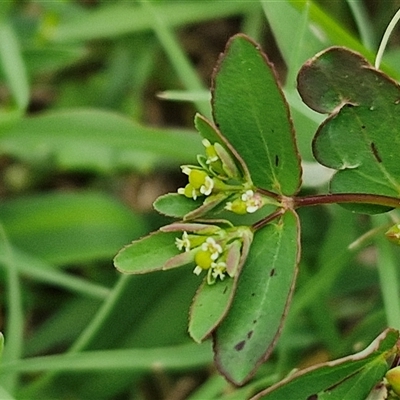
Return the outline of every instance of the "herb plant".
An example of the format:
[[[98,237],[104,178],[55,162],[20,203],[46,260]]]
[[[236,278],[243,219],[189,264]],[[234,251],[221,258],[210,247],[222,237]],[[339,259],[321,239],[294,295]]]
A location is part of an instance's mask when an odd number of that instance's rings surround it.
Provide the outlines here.
[[[400,51],[395,35],[383,52],[400,14],[387,24],[398,7],[398,1],[344,0],[216,1],[133,0],[129,1],[77,0],[53,1],[0,1],[0,399],[24,399],[245,400],[250,399],[397,399],[400,392],[399,345],[400,317],[398,260],[400,256],[398,130]]]
[[[213,123],[198,114],[194,123],[203,140],[205,155],[198,155],[198,165],[183,165],[182,172],[188,176],[188,183],[175,194],[164,195],[155,202],[155,208],[161,213],[179,220],[127,246],[113,260],[119,272],[137,274],[180,267],[190,264],[194,265],[193,274],[204,276],[191,305],[189,321],[189,334],[199,343],[212,335],[216,366],[225,377],[236,385],[243,385],[251,378],[261,363],[269,357],[279,337],[294,291],[300,254],[300,224],[296,210],[302,207],[338,202],[353,211],[372,214],[385,212],[400,206],[400,168],[395,156],[400,150],[397,115],[400,102],[400,88],[397,83],[371,65],[360,55],[344,48],[334,47],[320,53],[302,67],[298,76],[298,90],[304,102],[315,111],[329,115],[318,129],[313,141],[313,154],[320,163],[337,171],[329,182],[330,194],[298,196],[301,180],[301,166],[288,106],[271,64],[255,42],[246,36],[239,34],[230,39],[214,72],[212,87]],[[295,391],[301,399],[332,397],[339,398],[365,399],[371,392],[385,390],[382,380],[399,354],[397,343],[399,332],[392,329],[381,334],[366,352],[296,374],[254,398],[288,399]],[[387,233],[394,240],[399,241],[397,225]],[[392,383],[395,391],[397,378]]]

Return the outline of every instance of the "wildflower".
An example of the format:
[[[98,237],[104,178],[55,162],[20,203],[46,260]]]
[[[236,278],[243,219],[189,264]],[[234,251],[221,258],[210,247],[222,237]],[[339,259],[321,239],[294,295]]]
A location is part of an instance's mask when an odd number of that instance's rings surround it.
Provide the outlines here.
[[[188,179],[189,183],[183,188],[178,188],[178,193],[184,195],[189,198],[196,200],[198,196],[204,195],[205,196],[209,196],[212,192],[214,188],[214,180],[208,175],[206,171],[196,168],[191,168],[188,166],[182,166],[182,172],[188,175]]]
[[[217,221],[225,227],[200,223],[175,223],[162,228],[162,232],[182,232],[182,236],[175,239],[175,245],[182,253],[176,255],[171,258],[164,264],[163,269],[169,269],[188,264],[193,262],[195,266],[193,273],[199,276],[203,271],[207,271],[206,280],[208,284],[213,284],[218,280],[224,280],[226,276],[233,277],[237,276],[247,257],[253,235],[249,227],[239,227],[233,226],[229,221],[221,220]]]
[[[221,261],[217,263],[213,263],[211,273],[212,277],[215,281],[218,277],[221,281],[222,280],[225,278],[226,268],[226,263],[222,261]]]
[[[261,196],[253,191],[254,190],[247,190],[246,192],[242,194],[241,198],[242,200],[246,205],[246,211],[249,213],[253,213],[255,212],[263,206],[263,202]]]
[[[214,238],[210,237],[209,236],[203,244],[202,243],[201,249],[202,251],[209,252],[211,254],[211,258],[214,262],[222,252],[223,251],[221,245],[220,245],[216,242]]]
[[[235,213],[238,214],[254,213],[264,205],[264,201],[260,195],[252,190],[247,190],[246,192],[242,193],[240,197],[236,199],[232,202],[228,202],[224,208]]]
[[[188,252],[190,250],[191,244],[190,242],[188,233],[185,231],[184,230],[182,237],[182,239],[178,238],[175,239],[175,243],[178,249],[182,251],[184,248],[185,252]]]
[[[206,151],[207,159],[206,163],[209,164],[218,161],[219,158],[214,146],[206,139],[204,139],[203,138],[202,143],[205,147]]]

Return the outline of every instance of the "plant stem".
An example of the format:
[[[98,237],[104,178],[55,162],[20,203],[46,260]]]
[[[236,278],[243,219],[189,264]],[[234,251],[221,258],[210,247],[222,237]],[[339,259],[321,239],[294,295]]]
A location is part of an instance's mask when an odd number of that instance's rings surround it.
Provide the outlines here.
[[[283,214],[284,214],[285,210],[284,208],[279,208],[279,209],[270,214],[266,217],[252,225],[252,230],[255,231],[259,230],[272,221]]]
[[[377,205],[394,208],[400,208],[400,199],[398,198],[387,196],[373,194],[353,193],[337,193],[333,194],[313,195],[310,196],[298,197],[292,198],[293,209],[308,206],[312,206],[324,204],[343,203],[353,203],[364,204]]]

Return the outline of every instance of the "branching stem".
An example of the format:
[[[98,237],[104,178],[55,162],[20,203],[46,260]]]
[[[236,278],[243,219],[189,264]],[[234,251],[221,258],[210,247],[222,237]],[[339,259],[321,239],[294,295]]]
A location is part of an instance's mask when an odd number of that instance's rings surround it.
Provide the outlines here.
[[[346,203],[351,204],[357,204],[376,205],[393,208],[400,208],[400,198],[373,194],[351,193],[337,193],[333,194],[312,195],[301,197],[286,197],[282,196],[281,201],[281,208],[279,208],[261,220],[252,225],[254,231],[260,229],[275,219],[284,214],[286,210],[291,209],[293,210],[301,207],[314,206],[326,204],[336,204],[334,203],[342,204]]]
[[[400,199],[398,198],[387,196],[373,194],[351,193],[336,193],[334,194],[329,194],[315,195],[300,197],[293,197],[293,208],[298,208],[308,206],[312,206],[324,204],[345,203],[353,203],[362,204],[377,205],[394,208],[400,208]]]

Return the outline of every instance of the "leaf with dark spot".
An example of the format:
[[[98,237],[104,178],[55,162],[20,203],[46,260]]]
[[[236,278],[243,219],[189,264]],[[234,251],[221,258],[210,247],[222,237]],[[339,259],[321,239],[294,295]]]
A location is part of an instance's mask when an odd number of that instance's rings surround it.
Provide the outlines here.
[[[243,340],[241,341],[234,346],[234,349],[237,351],[241,351],[244,347],[246,343],[246,342],[247,341]]]
[[[288,210],[281,218],[256,232],[247,260],[242,270],[234,298],[230,310],[225,318],[214,332],[214,340],[215,360],[220,371],[232,382],[238,385],[245,383],[272,351],[280,333],[291,297],[297,272],[297,265],[299,253],[298,220],[296,214]],[[272,268],[280,272],[274,277],[269,276]],[[245,340],[245,344],[238,352],[237,345]]]

